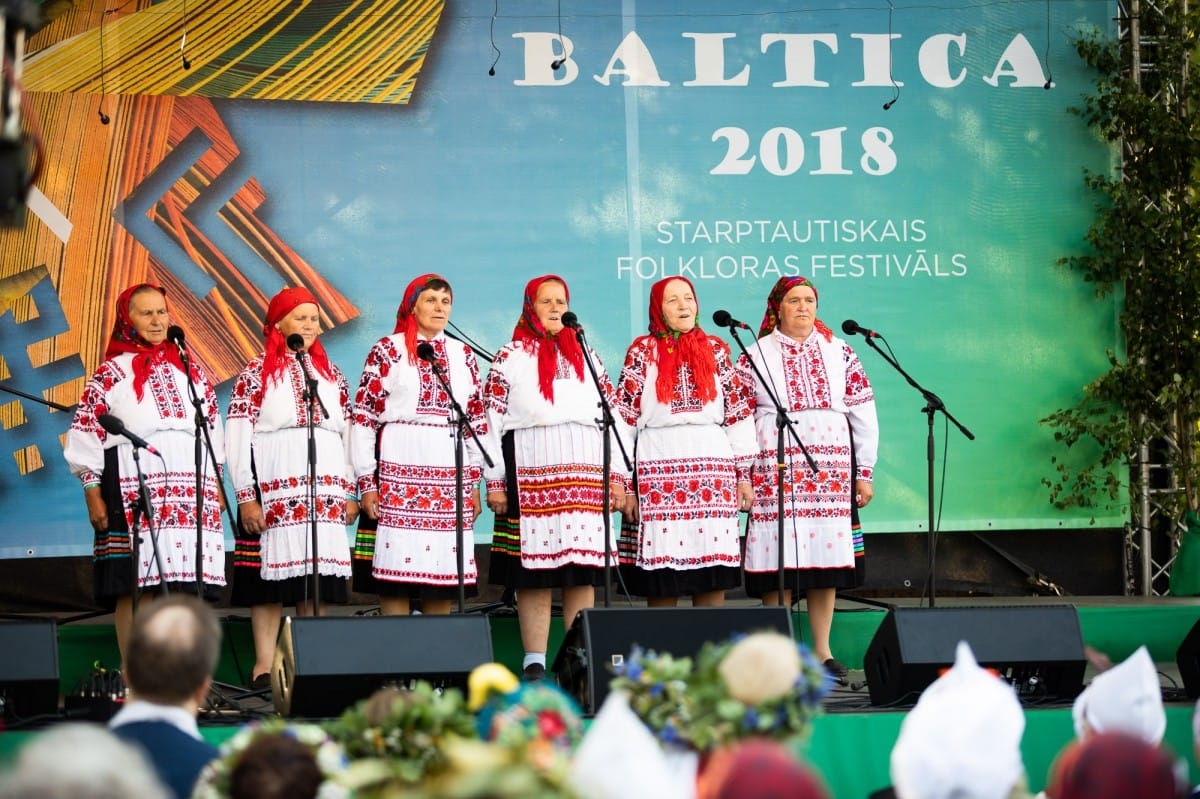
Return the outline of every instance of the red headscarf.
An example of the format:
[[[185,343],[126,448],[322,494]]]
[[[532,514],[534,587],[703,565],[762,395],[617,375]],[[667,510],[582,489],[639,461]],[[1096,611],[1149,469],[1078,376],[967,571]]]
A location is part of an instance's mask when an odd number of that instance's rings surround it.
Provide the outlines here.
[[[1046,794],[1054,799],[1113,799],[1137,796],[1147,799],[1173,799],[1187,795],[1186,788],[1176,782],[1173,757],[1166,749],[1150,744],[1138,737],[1124,733],[1109,732],[1092,735],[1082,742],[1075,742],[1066,748],[1052,767]]]
[[[538,318],[535,307],[538,290],[546,282],[559,282],[563,287],[565,296],[569,303],[569,290],[564,280],[556,275],[546,275],[529,281],[525,289],[522,314],[514,329],[513,340],[521,342],[536,355],[538,366],[539,388],[543,396],[550,401],[554,400],[553,383],[557,369],[557,358],[560,351],[572,367],[579,379],[583,380],[583,352],[574,330],[565,327],[556,335],[547,333]]]
[[[812,769],[795,758],[784,744],[764,738],[749,738],[725,748],[716,749],[711,755],[708,766],[700,779],[703,789],[699,794],[717,799],[742,799],[746,797],[788,797],[792,799],[826,799],[831,795],[822,780]]]
[[[688,332],[681,333],[668,327],[663,310],[663,302],[666,285],[675,280],[684,282],[695,297],[694,287],[685,277],[668,277],[658,281],[651,288],[648,311],[650,335],[646,337],[654,340],[653,354],[658,367],[656,386],[656,396],[661,403],[667,403],[678,396],[679,388],[678,374],[680,366],[687,365],[695,383],[695,395],[705,404],[716,398],[716,362],[708,337],[698,323]],[[697,298],[697,315],[699,307]]]
[[[765,336],[778,326],[780,304],[787,293],[797,286],[807,286],[813,290],[815,296],[819,296],[815,285],[807,278],[800,276],[785,277],[779,279],[768,296],[767,307],[758,333],[759,337]],[[813,326],[827,341],[831,341],[833,336],[832,330],[818,319]]]
[[[103,359],[108,360],[125,353],[133,353],[133,385],[136,397],[139,401],[143,398],[144,385],[155,362],[168,361],[183,373],[184,369],[178,347],[167,339],[154,346],[136,332],[130,317],[130,305],[133,295],[143,289],[153,289],[166,297],[166,290],[150,283],[140,283],[128,287],[119,295],[116,305],[116,319]],[[193,377],[198,380],[199,376],[193,363]]]
[[[393,334],[404,334],[407,357],[410,364],[417,364],[417,354],[416,356],[418,328],[413,312],[421,293],[428,289],[445,289],[453,298],[453,292],[447,280],[434,273],[428,273],[417,277],[409,283],[404,292],[403,298],[396,315],[396,323]]]
[[[264,386],[282,379],[288,363],[293,357],[281,332],[275,326],[297,307],[302,304],[319,305],[316,298],[304,287],[297,286],[283,289],[271,299],[267,311],[263,330],[265,345],[264,349],[263,380]],[[330,381],[334,378],[327,354],[321,343],[315,339],[307,351],[312,365],[318,373]]]

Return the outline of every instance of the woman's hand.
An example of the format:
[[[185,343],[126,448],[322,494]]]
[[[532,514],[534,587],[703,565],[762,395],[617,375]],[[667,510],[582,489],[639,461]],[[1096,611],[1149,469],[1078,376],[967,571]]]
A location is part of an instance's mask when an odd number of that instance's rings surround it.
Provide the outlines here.
[[[738,510],[742,512],[750,512],[754,499],[753,487],[751,483],[745,482],[739,482],[737,486],[737,496]]]
[[[347,499],[345,509],[345,523],[347,526],[352,525],[355,523],[358,517],[360,508],[358,501],[351,499]]]
[[[98,532],[105,532],[108,528],[108,511],[99,487],[85,488],[85,497],[88,513],[89,521],[94,530]]]
[[[622,512],[626,521],[630,523],[637,524],[640,520],[640,508],[636,494],[629,492],[626,496],[626,501]]]
[[[624,512],[627,507],[627,496],[624,487],[615,482],[610,485],[610,512]]]
[[[256,536],[261,535],[267,528],[261,505],[258,501],[252,500],[238,504],[238,512],[243,530],[248,534]]]
[[[368,519],[377,520],[379,517],[379,495],[378,491],[368,491],[363,493],[360,499],[360,508],[362,513],[366,515]]]
[[[873,485],[872,481],[856,480],[855,485],[855,499],[857,506],[861,508],[866,507],[874,496]]]
[[[507,512],[507,491],[488,491],[486,497],[487,506],[496,516],[504,516]]]
[[[481,496],[479,486],[477,485],[472,487],[470,500],[471,500],[472,515],[471,517],[472,523],[478,518],[482,511]]]

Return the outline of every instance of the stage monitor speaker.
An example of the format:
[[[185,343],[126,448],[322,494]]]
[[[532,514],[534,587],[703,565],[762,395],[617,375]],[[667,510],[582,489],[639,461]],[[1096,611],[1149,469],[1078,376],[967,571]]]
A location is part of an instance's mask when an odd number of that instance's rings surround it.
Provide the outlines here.
[[[0,621],[0,677],[0,720],[9,725],[40,715],[52,715],[58,713],[59,672],[56,624],[54,620]]]
[[[1038,606],[1015,606],[934,608],[894,608],[887,614],[867,648],[864,667],[872,705],[913,705],[922,691],[953,663],[958,642],[967,641],[979,665],[996,671],[1026,704],[1063,702],[1073,699],[1082,689],[1086,661],[1077,610],[1070,605]]]
[[[1200,621],[1197,621],[1182,641],[1176,653],[1176,661],[1183,683],[1187,698],[1192,701],[1200,698]]]
[[[734,634],[770,630],[793,637],[790,608],[776,607],[685,608],[623,608],[585,609],[577,617],[565,636],[552,667],[557,683],[577,700],[586,715],[594,715],[607,697],[613,667],[622,663],[634,645],[679,657],[696,655],[704,643],[724,641]]]
[[[476,667],[493,659],[490,625],[486,615],[419,616],[287,617],[276,649],[272,671],[272,698],[277,712],[290,717],[327,718],[335,716],[384,685],[399,684],[420,678],[438,686],[465,689],[469,673]]]

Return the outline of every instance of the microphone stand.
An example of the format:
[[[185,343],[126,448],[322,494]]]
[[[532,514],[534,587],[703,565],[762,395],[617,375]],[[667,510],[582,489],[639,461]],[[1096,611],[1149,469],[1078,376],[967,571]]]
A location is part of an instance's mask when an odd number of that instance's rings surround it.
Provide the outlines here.
[[[140,571],[140,532],[139,519],[144,514],[153,556],[158,569],[161,592],[164,598],[170,595],[166,578],[163,572],[157,533],[153,518],[153,509],[150,493],[141,468],[139,454],[140,448],[131,442],[133,459],[138,483],[138,498],[133,507],[131,531],[131,552],[133,571],[133,578],[131,590],[131,610],[136,612],[141,592],[139,575]]]
[[[180,336],[179,340],[174,340],[178,347],[188,387],[189,398],[194,408],[194,421],[195,435],[194,459],[196,482],[196,533],[195,566],[196,593],[200,598],[204,597],[203,566],[204,496],[204,455],[206,451],[214,467],[217,489],[228,511],[229,507],[212,445],[210,430],[206,420],[203,408],[203,400],[199,395],[191,371],[191,366],[189,353]],[[236,527],[231,515],[231,523]]]
[[[798,434],[786,410],[772,388],[772,383],[765,378],[738,335],[737,325],[729,324],[731,334],[775,408],[777,434],[776,439],[776,484],[777,506],[777,588],[779,605],[783,604],[785,585],[784,519],[785,515],[784,486],[784,475],[787,465],[784,457],[785,447],[785,429],[789,432],[805,458],[814,475],[818,472],[817,464]]]
[[[312,574],[313,591],[312,596],[312,614],[314,618],[320,615],[320,589],[317,504],[316,489],[317,474],[316,467],[315,417],[318,406],[324,419],[330,416],[319,395],[317,382],[308,368],[303,349],[295,349],[296,357],[305,379],[305,389],[302,399],[306,402],[307,414],[307,442],[308,488]]]
[[[572,327],[583,346],[584,358],[599,398],[597,405],[601,412],[601,418],[595,420],[602,427],[602,488],[604,544],[604,583],[603,600],[605,609],[611,607],[612,580],[611,517],[611,436],[615,421],[596,368],[591,358],[582,327],[577,325]],[[633,472],[633,467],[620,436],[617,436],[617,443],[627,470]],[[573,620],[564,620],[564,624],[569,626]]]
[[[450,385],[450,381],[437,361],[431,344],[424,342],[418,348],[418,356],[429,363],[434,374],[447,394],[453,417],[455,448],[454,458],[456,479],[455,492],[456,532],[456,562],[458,573],[458,598],[459,614],[465,614],[464,507],[464,497],[465,491],[463,483],[464,461],[464,430],[469,433],[479,450],[484,461],[489,468],[493,466],[494,462],[484,447],[470,423],[469,419],[456,399]]]
[[[926,403],[921,412],[927,416],[927,442],[926,449],[927,471],[927,495],[928,533],[927,548],[928,564],[927,587],[929,594],[929,607],[935,607],[936,599],[936,546],[934,480],[935,446],[933,422],[935,413],[940,412],[955,425],[968,440],[974,440],[975,436],[946,409],[943,402],[937,395],[918,384],[899,364],[895,359],[878,347],[874,340],[875,336],[864,333],[867,344],[873,349],[899,373],[903,376],[908,384],[921,393]]]

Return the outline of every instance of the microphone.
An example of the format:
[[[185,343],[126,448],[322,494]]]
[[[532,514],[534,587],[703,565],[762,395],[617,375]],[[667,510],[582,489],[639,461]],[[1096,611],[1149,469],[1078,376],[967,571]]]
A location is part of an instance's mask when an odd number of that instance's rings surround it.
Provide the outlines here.
[[[566,58],[558,58],[551,62],[552,70],[558,71],[562,66],[565,62]]]
[[[101,109],[98,113],[99,119],[102,125],[108,125],[110,122],[110,117],[103,112]]]
[[[429,342],[420,342],[417,346],[416,351],[417,357],[431,364],[437,369],[436,354],[434,348]]]
[[[847,319],[842,323],[841,330],[847,335],[861,334],[868,339],[882,336],[875,331],[862,327],[855,321],[851,319]]]
[[[167,331],[167,339],[178,346],[181,351],[186,351],[185,336],[182,328],[176,325],[170,325]]]
[[[888,101],[883,104],[882,109],[886,111],[890,109],[895,103],[897,99],[893,99]]]
[[[286,340],[286,345],[291,351],[299,353],[304,349],[304,337],[297,333],[293,333],[288,336]]]
[[[563,326],[577,331],[581,329],[581,325],[579,324],[577,315],[573,312],[569,311],[562,315],[561,320]]]
[[[122,420],[112,414],[101,414],[96,418],[102,428],[111,435],[123,436],[135,446],[144,449],[148,452],[161,458],[161,453],[144,439],[128,430]]]
[[[748,330],[752,329],[749,325],[733,318],[729,312],[725,310],[718,310],[713,313],[712,318],[714,323],[721,327],[738,328]]]

